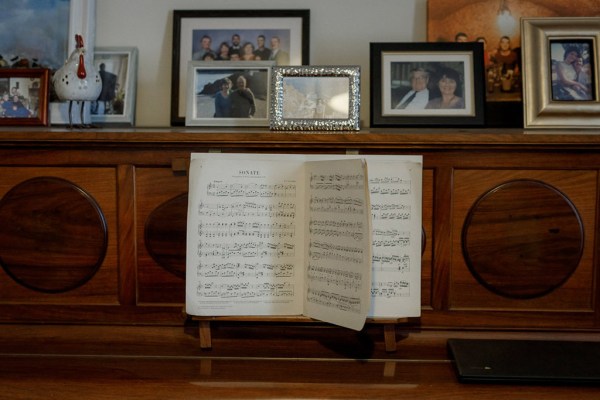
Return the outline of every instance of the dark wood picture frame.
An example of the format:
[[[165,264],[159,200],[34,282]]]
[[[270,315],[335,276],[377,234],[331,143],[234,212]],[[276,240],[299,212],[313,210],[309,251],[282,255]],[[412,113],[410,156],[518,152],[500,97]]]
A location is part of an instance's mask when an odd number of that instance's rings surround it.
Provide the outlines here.
[[[240,33],[243,45],[246,41],[256,44],[257,34],[262,34],[269,40],[283,32],[287,37],[281,39],[282,49],[289,53],[289,65],[305,65],[309,63],[310,27],[310,10],[174,10],[173,17],[172,79],[171,84],[171,126],[185,126],[186,100],[185,86],[187,75],[187,63],[192,60],[192,54],[194,50],[194,39],[206,31],[217,32],[220,36],[228,35],[227,39],[231,39],[232,34]],[[216,37],[212,40],[213,50],[223,40]],[[247,40],[243,38],[244,31],[252,35]],[[235,24],[230,23],[234,20]]]
[[[370,75],[371,98],[370,127],[445,126],[482,126],[485,120],[484,71],[482,58],[483,48],[480,43],[370,43],[370,58],[371,62]],[[401,104],[411,90],[411,75],[413,70],[423,70],[429,97],[417,109],[403,108]],[[436,83],[442,76],[453,77],[455,88],[453,105],[449,108],[441,103],[441,93]]]
[[[48,116],[49,98],[49,69],[43,68],[6,68],[0,70],[0,126],[47,126],[49,122]],[[25,82],[27,86],[23,87]]]

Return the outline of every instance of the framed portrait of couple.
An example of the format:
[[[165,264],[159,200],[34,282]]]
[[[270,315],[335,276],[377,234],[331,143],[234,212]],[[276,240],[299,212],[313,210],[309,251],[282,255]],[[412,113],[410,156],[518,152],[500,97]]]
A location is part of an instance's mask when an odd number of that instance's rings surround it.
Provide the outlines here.
[[[222,62],[218,63],[211,61],[190,61],[188,65],[187,80],[187,107],[185,121],[185,126],[232,126],[241,127],[268,126],[269,122],[271,67],[276,63],[272,61],[248,61]]]
[[[482,47],[479,43],[371,43],[371,127],[424,126],[480,126],[484,124],[484,105]]]
[[[275,65],[305,65],[309,63],[309,40],[310,10],[175,10],[173,14],[173,36],[171,102],[171,125],[189,125],[186,120],[188,93],[188,66],[190,62],[209,62],[215,64],[215,69],[221,68],[216,65],[227,63],[261,63],[270,62]],[[239,121],[223,121],[230,125],[238,125]]]

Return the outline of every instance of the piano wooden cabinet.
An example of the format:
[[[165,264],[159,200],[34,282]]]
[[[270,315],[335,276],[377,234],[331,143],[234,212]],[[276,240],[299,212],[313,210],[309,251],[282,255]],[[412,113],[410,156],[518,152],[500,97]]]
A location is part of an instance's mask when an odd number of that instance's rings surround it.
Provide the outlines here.
[[[5,324],[128,325],[186,326],[191,320],[182,312],[185,296],[185,232],[187,208],[187,165],[191,152],[225,152],[340,154],[423,154],[422,317],[402,321],[401,326],[412,330],[563,332],[600,333],[598,244],[599,218],[600,131],[537,131],[533,133],[510,129],[398,129],[366,130],[346,133],[272,132],[262,128],[242,129],[96,129],[79,131],[54,128],[0,128],[0,322]]]

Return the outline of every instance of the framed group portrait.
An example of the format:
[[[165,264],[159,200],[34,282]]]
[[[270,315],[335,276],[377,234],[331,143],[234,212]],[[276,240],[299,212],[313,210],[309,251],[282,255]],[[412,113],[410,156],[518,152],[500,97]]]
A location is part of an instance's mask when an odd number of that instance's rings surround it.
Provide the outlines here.
[[[524,56],[521,44],[523,39],[520,22],[522,18],[551,18],[600,16],[600,8],[596,0],[480,0],[476,1],[460,0],[427,0],[427,42],[480,42],[484,47],[483,57],[485,69],[486,89],[486,125],[502,127],[523,127],[523,78]]]
[[[94,53],[94,64],[102,81],[102,88],[99,98],[91,104],[91,118],[93,123],[135,125],[135,111],[137,68],[137,47],[96,47]]]
[[[48,125],[49,85],[49,70],[45,68],[4,68],[0,70],[0,126],[44,126]]]
[[[360,66],[301,66],[279,67],[273,67],[273,73],[271,84],[270,128],[274,130],[319,130],[323,131],[334,130],[360,130]]]
[[[184,125],[187,109],[187,70],[189,61],[219,62],[261,62],[270,61],[278,65],[304,65],[309,63],[309,54],[310,10],[174,10],[173,15],[173,39],[171,101],[171,126]]]
[[[477,43],[370,43],[371,61],[371,74],[370,78],[371,90],[371,127],[430,126],[480,126],[484,124],[484,108],[482,46]]]
[[[262,61],[250,62],[246,61],[217,63],[210,61],[190,61],[188,66],[187,93],[187,108],[185,122],[186,126],[268,126],[271,68],[275,63],[271,61]]]
[[[600,94],[598,89],[600,41],[600,18],[573,17],[575,18],[522,18],[522,23],[524,66],[523,70],[524,92],[524,128],[600,128]]]

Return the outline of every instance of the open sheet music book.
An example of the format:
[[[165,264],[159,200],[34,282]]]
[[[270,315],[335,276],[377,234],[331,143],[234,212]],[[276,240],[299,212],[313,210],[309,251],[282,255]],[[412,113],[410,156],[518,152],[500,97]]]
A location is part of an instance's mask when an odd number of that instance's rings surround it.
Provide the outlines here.
[[[186,274],[186,313],[197,316],[280,316],[301,315],[357,330],[362,328],[367,318],[398,318],[420,316],[422,156],[410,156],[204,154],[194,153],[191,158],[189,190]]]

